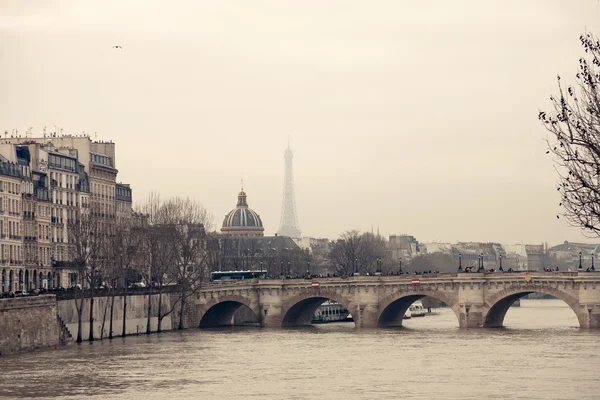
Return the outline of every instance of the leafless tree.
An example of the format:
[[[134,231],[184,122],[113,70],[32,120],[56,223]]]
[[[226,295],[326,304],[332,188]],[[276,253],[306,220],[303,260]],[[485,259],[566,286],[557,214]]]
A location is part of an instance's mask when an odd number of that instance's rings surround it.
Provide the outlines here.
[[[146,223],[140,229],[142,239],[141,262],[140,271],[150,289],[148,305],[147,333],[151,333],[151,318],[152,312],[151,299],[155,289],[158,293],[158,331],[162,331],[162,322],[165,317],[173,312],[177,304],[183,309],[187,298],[197,291],[200,283],[209,271],[210,255],[206,250],[205,227],[212,227],[213,216],[206,211],[200,203],[192,199],[172,198],[162,202],[158,194],[151,194],[146,203],[139,207],[140,211],[147,216]],[[166,310],[163,306],[163,299],[164,287],[177,284],[179,288],[179,295]],[[183,311],[180,316],[180,328],[183,323]]]
[[[113,232],[108,238],[107,265],[105,269],[106,274],[105,279],[107,283],[110,297],[109,338],[113,338],[113,326],[114,304],[116,293],[116,289],[120,288],[127,289],[128,283],[127,274],[131,271],[134,260],[137,254],[139,241],[137,235],[139,231],[135,229],[134,220],[134,215],[130,215],[132,217],[121,220],[117,223]],[[123,321],[122,334],[124,337],[126,333],[126,316],[127,294],[125,290],[124,295]]]
[[[361,273],[373,275],[377,271],[378,265],[377,267],[378,261],[381,265],[390,263],[386,260],[387,250],[387,246],[384,238],[378,235],[374,235],[373,233],[363,233],[361,236],[361,242],[358,253],[358,264]]]
[[[585,53],[579,60],[579,71],[576,75],[575,86],[562,86],[560,76],[558,76],[558,86],[559,94],[550,98],[553,108],[550,112],[540,111],[539,118],[551,135],[547,140],[548,148],[547,152],[554,155],[559,181],[557,188],[561,195],[560,205],[564,208],[564,216],[571,225],[584,228],[584,233],[594,237],[600,236],[600,66],[600,40],[594,35],[587,33],[579,37]]]
[[[334,267],[335,273],[342,276],[348,276],[353,274],[357,269],[358,259],[361,249],[363,237],[358,230],[351,230],[342,234],[331,249],[330,259]]]
[[[391,265],[390,253],[388,252],[386,243],[383,237],[369,233],[361,233],[356,230],[344,232],[340,237],[333,245],[330,254],[330,260],[334,266],[335,273],[342,275],[350,275],[354,272],[359,272],[365,274],[373,274],[377,272],[378,264],[382,269],[386,266]]]
[[[213,218],[200,203],[195,200],[188,198],[182,199],[177,197],[168,200],[163,205],[165,221],[175,227],[172,244],[173,248],[171,252],[174,259],[172,274],[176,276],[179,287],[178,296],[172,303],[171,309],[167,311],[165,315],[171,314],[176,304],[180,306],[179,321],[179,329],[183,329],[184,311],[187,299],[199,290],[202,282],[208,278],[211,269],[210,264],[211,258],[206,247],[206,229],[212,229]]]
[[[78,315],[78,324],[77,343],[82,341],[81,333],[83,300],[83,295],[82,291],[86,285],[89,287],[90,302],[89,307],[89,341],[94,341],[94,315],[93,311],[95,290],[98,285],[101,274],[101,269],[104,264],[106,255],[106,244],[108,224],[105,220],[96,213],[93,208],[90,212],[81,213],[78,218],[73,220],[69,223],[68,230],[70,259],[74,262],[78,271],[78,277],[82,284],[81,289],[76,288],[76,307]]]
[[[176,228],[176,235],[173,243],[175,247],[174,250],[177,280],[180,288],[177,299],[173,303],[173,305],[179,303],[180,310],[179,315],[179,329],[184,329],[184,312],[186,301],[192,295],[199,289],[202,282],[209,276],[208,255],[206,251],[206,236],[204,228],[202,224],[179,224]]]

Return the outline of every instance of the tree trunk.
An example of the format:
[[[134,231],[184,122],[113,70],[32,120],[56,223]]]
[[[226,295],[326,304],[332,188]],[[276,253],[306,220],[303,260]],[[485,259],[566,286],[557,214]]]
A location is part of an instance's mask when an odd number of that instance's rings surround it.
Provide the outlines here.
[[[152,308],[151,304],[152,296],[152,282],[150,279],[150,291],[148,297],[147,319],[147,325],[146,334],[151,334],[151,314]]]
[[[94,316],[93,312],[94,302],[94,295],[95,271],[93,267],[91,272],[90,287],[90,301],[89,324],[89,341],[92,342],[94,341]],[[83,284],[82,286],[82,291],[83,289]]]
[[[77,304],[78,299],[76,299],[76,306],[78,318],[78,325],[76,342],[81,344],[82,340],[82,321],[83,303],[83,299],[79,299],[80,303],[78,307]]]
[[[78,325],[76,343],[82,343],[82,324],[83,302],[83,295],[82,291],[77,291],[77,281],[76,279],[75,294],[75,303],[77,312],[78,320]],[[83,272],[80,272],[79,275],[83,276]],[[83,278],[80,279],[83,285]]]
[[[89,327],[89,339],[87,339],[91,342],[94,341],[94,330],[93,332],[94,326],[93,310],[94,304],[94,295],[93,290],[92,288],[90,294],[90,298]]]
[[[127,297],[128,299],[127,292],[128,288],[126,287],[125,295],[124,296],[123,315],[122,332],[122,336],[125,337],[126,335],[126,319],[127,301]]]
[[[179,324],[178,328],[179,330],[183,330],[184,329],[183,318],[184,320],[184,316],[185,296],[185,291],[186,290],[182,291],[181,300],[180,312],[179,319]]]
[[[159,291],[158,310],[157,332],[158,333],[160,333],[162,329],[162,321],[164,316],[162,313],[162,285]]]
[[[108,338],[111,339],[113,338],[113,313],[114,309],[115,293],[114,288],[111,288],[112,292],[111,300],[110,313],[109,330],[109,334]]]

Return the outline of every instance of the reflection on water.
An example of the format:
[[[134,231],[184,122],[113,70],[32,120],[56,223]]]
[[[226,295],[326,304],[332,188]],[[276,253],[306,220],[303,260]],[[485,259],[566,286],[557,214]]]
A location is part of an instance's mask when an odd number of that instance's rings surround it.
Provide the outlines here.
[[[580,330],[574,313],[560,300],[523,300],[520,308],[511,308],[501,329],[459,330],[455,315],[448,309],[435,310],[435,314],[404,321],[405,327],[356,331],[352,323],[323,324],[305,328],[265,330],[253,326],[211,330],[194,330],[75,345],[60,349],[0,358],[0,398],[127,399],[253,399],[484,399],[598,399],[600,361],[598,344],[600,332]]]

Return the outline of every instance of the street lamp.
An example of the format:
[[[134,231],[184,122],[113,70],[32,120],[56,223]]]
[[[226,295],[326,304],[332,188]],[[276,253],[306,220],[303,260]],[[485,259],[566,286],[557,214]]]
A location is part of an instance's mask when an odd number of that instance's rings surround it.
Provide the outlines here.
[[[580,250],[579,255],[579,263],[578,270],[582,270],[583,269],[582,264],[582,253]]]
[[[311,276],[310,271],[310,261],[307,261],[307,276],[309,277]]]
[[[288,271],[287,269],[288,275],[291,275],[291,263],[292,262],[288,261]]]
[[[280,274],[280,275],[283,279],[284,275],[284,263],[285,262],[281,261]]]
[[[459,256],[458,254],[459,260],[459,266],[458,271],[461,272],[463,271],[462,266],[462,255],[459,251]]]
[[[358,273],[358,260],[359,259],[355,258],[354,269],[354,274]]]
[[[399,273],[401,276],[402,272],[402,259],[400,256],[399,261]]]
[[[499,258],[499,271],[503,271],[502,262],[502,256],[500,253]]]
[[[592,260],[591,271],[595,271],[594,261],[595,253],[593,253],[592,256]]]
[[[376,272],[379,273],[381,273],[381,259],[378,257],[376,261],[377,261],[377,268]]]
[[[482,253],[480,254],[481,264],[481,270],[485,271],[484,264],[484,254]]]

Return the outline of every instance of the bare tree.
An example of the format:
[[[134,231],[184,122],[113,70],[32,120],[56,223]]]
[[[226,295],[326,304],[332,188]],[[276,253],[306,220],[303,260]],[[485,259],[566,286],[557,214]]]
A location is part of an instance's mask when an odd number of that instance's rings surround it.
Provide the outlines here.
[[[177,197],[167,200],[163,206],[164,214],[164,220],[174,226],[173,247],[171,253],[174,259],[174,269],[173,273],[177,278],[179,286],[178,297],[172,303],[171,309],[166,311],[166,316],[171,313],[176,304],[180,306],[179,321],[179,329],[183,329],[184,312],[186,300],[199,290],[201,284],[209,275],[211,267],[209,265],[211,259],[206,250],[206,229],[211,229],[213,218],[199,202],[189,198],[182,199]]]
[[[101,268],[105,262],[105,258],[107,231],[107,222],[96,213],[93,206],[91,212],[83,213],[78,218],[69,223],[68,230],[70,256],[75,264],[78,271],[78,278],[82,283],[81,289],[76,289],[76,305],[78,316],[78,326],[77,343],[82,341],[81,333],[83,296],[82,290],[86,284],[89,288],[89,341],[94,341],[94,315],[93,311],[95,288],[98,286],[101,275]]]
[[[575,86],[561,86],[561,79],[558,75],[559,96],[550,98],[554,109],[549,112],[541,111],[538,117],[552,136],[547,140],[548,152],[554,155],[559,177],[558,190],[562,196],[560,204],[564,209],[564,215],[570,224],[584,228],[584,232],[594,237],[600,236],[600,67],[600,40],[594,35],[587,33],[579,37],[585,53],[579,60],[579,71],[576,75]]]
[[[133,217],[121,220],[116,225],[114,231],[108,238],[108,260],[105,279],[107,280],[110,299],[109,334],[108,338],[113,339],[113,324],[114,306],[116,291],[119,287],[127,289],[128,283],[125,275],[131,270],[138,247],[138,239],[137,235],[138,231],[134,227],[134,222]],[[125,336],[126,332],[126,311],[127,293],[125,290],[124,295],[123,324],[122,335]]]
[[[379,263],[380,267],[391,265],[391,261],[390,254],[387,249],[387,245],[383,237],[369,233],[361,233],[356,230],[344,232],[340,237],[333,245],[330,254],[330,260],[334,266],[336,274],[349,275],[355,272],[360,272],[364,274],[373,274],[377,271]]]
[[[209,255],[206,251],[205,240],[205,226],[212,227],[212,217],[199,202],[188,198],[183,199],[178,197],[162,201],[158,194],[153,193],[149,196],[148,201],[138,209],[147,216],[146,223],[140,229],[142,236],[141,265],[140,271],[150,289],[150,294],[148,302],[147,333],[151,333],[151,318],[152,312],[151,299],[155,288],[158,293],[158,323],[157,330],[161,332],[163,319],[174,311],[178,303],[182,311],[186,299],[198,290],[199,285],[208,270]],[[179,295],[166,310],[163,306],[163,299],[164,287],[176,283],[179,288]],[[180,326],[182,326],[183,311],[180,317]]]
[[[158,292],[159,302],[158,309],[158,328],[160,332],[162,320],[161,315],[162,299],[164,286],[172,283],[173,274],[167,274],[173,263],[173,247],[171,243],[172,233],[172,227],[166,221],[164,204],[158,193],[151,193],[146,202],[138,207],[139,213],[145,216],[136,229],[139,240],[138,244],[140,256],[135,265],[149,290],[147,306],[147,314],[146,333],[150,334],[152,330],[151,326],[152,316],[152,300],[155,288]]]
[[[179,303],[180,310],[179,315],[179,329],[184,329],[184,312],[186,301],[192,295],[199,289],[201,284],[209,276],[208,255],[206,251],[206,237],[204,228],[202,224],[189,224],[183,225],[181,224],[177,226],[174,243],[175,249],[173,253],[175,255],[177,280],[180,288],[177,299],[172,304]]]
[[[387,246],[384,238],[378,235],[374,235],[373,233],[363,233],[361,236],[361,241],[358,253],[358,267],[363,274],[369,274],[373,275],[377,270],[378,266],[377,265],[379,261],[383,264],[387,254]]]
[[[359,231],[355,230],[344,232],[333,246],[330,253],[330,259],[334,267],[335,274],[346,276],[352,275],[356,271],[363,238]]]

